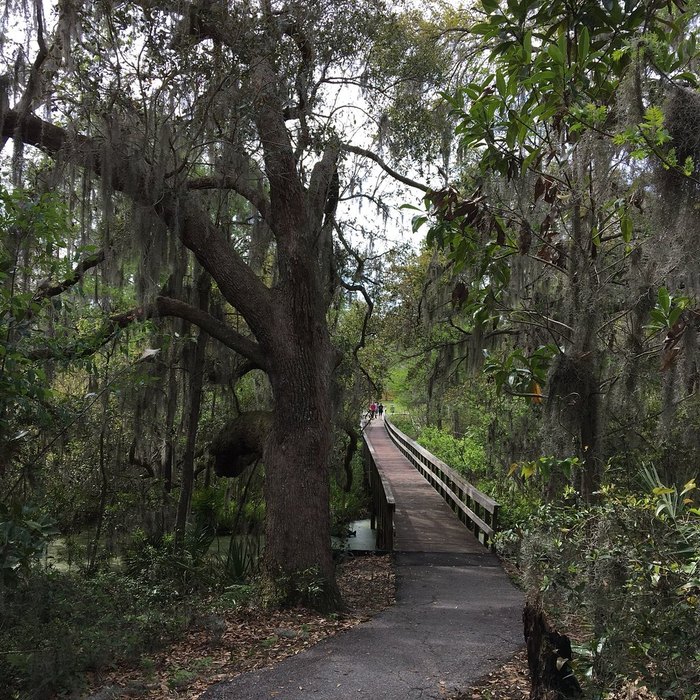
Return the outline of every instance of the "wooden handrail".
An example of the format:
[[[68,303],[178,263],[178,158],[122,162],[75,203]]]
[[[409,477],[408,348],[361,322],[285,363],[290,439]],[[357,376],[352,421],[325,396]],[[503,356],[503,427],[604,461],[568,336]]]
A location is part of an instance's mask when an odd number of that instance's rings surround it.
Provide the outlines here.
[[[451,467],[433,455],[427,450],[396,428],[389,419],[385,418],[385,426],[388,434],[397,447],[439,493],[457,515],[475,534],[484,545],[490,545],[497,530],[500,505],[493,499],[476,488]]]
[[[363,435],[364,449],[364,460],[366,475],[371,497],[371,528],[376,531],[376,544],[378,550],[393,551],[394,545],[394,525],[395,499],[390,484],[377,466],[376,452],[367,439],[366,435]]]

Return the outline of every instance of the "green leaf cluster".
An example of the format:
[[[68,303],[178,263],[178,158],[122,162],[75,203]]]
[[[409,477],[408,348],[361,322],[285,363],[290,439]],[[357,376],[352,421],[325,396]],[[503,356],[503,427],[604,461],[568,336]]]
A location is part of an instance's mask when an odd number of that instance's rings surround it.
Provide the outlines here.
[[[637,678],[652,691],[666,697],[693,698],[700,681],[700,653],[695,642],[700,632],[697,610],[700,603],[700,530],[698,516],[687,510],[671,519],[665,509],[659,510],[658,499],[664,494],[622,493],[612,486],[602,490],[597,504],[543,505],[531,518],[497,537],[498,549],[517,563],[524,584],[531,595],[540,595],[548,612],[563,627],[575,628],[582,639],[574,648],[574,666],[577,677],[586,680],[587,690],[594,695],[617,690],[627,679]]]
[[[666,331],[674,326],[679,320],[684,310],[690,305],[690,298],[680,295],[671,295],[666,287],[661,286],[658,290],[656,303],[649,313],[650,321],[646,327],[650,334],[655,334],[661,331]]]
[[[36,562],[44,552],[50,538],[58,533],[53,519],[34,506],[14,501],[7,505],[0,502],[0,587],[17,585],[21,574],[27,572],[32,564]]]
[[[509,391],[528,395],[532,394],[535,384],[539,388],[545,384],[549,367],[553,358],[559,350],[554,344],[547,344],[540,347],[528,355],[521,348],[517,348],[500,359],[485,350],[486,361],[484,365],[484,371],[493,378],[499,391],[507,388]]]

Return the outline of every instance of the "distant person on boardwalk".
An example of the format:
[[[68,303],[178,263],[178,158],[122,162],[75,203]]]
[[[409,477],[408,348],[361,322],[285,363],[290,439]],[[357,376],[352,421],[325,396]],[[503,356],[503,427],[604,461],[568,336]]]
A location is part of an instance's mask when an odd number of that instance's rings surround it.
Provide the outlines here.
[[[381,418],[383,415],[384,411],[384,407],[382,403],[379,403],[377,407],[378,415]]]
[[[375,416],[377,410],[377,406],[375,402],[371,402],[369,410],[370,410],[370,420],[372,420]]]

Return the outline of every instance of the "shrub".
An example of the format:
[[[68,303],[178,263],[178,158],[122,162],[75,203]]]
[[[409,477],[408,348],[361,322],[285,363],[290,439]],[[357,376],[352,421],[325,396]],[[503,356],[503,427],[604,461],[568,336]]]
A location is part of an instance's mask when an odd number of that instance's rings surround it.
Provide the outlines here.
[[[621,679],[641,677],[648,687],[667,696],[692,699],[700,681],[700,650],[696,642],[700,637],[700,519],[690,513],[676,519],[655,515],[656,505],[651,498],[617,494],[615,488],[608,488],[601,503],[593,505],[580,504],[558,507],[544,504],[519,530],[500,533],[496,539],[497,548],[518,564],[526,590],[533,596],[541,596],[546,607],[560,624],[577,629],[586,643],[579,649],[579,668],[597,690],[612,689]]]
[[[36,562],[45,550],[50,537],[57,534],[54,521],[31,505],[15,502],[8,506],[0,502],[0,611],[2,611],[2,588],[9,586],[14,586],[18,583],[20,575],[27,572],[32,564]]]
[[[0,632],[0,647],[5,652],[0,657],[0,677],[4,679],[0,698],[41,698],[80,689],[82,673],[119,661],[138,659],[142,653],[157,648],[183,630],[188,620],[187,611],[180,602],[173,606],[172,594],[168,595],[163,589],[114,572],[106,572],[89,579],[73,574],[35,570],[22,584],[9,593],[7,609]]]

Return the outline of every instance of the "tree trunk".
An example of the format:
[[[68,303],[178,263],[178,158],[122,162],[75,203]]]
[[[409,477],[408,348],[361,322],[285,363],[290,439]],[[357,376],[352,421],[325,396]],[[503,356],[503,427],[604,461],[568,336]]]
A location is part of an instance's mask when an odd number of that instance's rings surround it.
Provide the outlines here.
[[[179,392],[175,352],[170,349],[168,365],[168,397],[166,406],[166,417],[161,449],[161,461],[160,466],[163,489],[163,513],[165,513],[168,497],[172,489],[173,469],[175,462],[175,433],[174,428]]]
[[[275,400],[272,428],[264,448],[266,513],[265,572],[274,602],[284,604],[301,603],[322,610],[338,609],[341,601],[335,580],[330,543],[329,466],[332,437],[331,377],[334,355],[326,328],[317,327],[315,337],[303,341],[289,336],[279,339],[280,351],[270,376]]]
[[[530,700],[561,700],[579,697],[582,693],[580,686],[572,671],[570,663],[572,655],[570,640],[565,635],[561,635],[549,628],[540,605],[527,602],[523,613],[524,633],[527,646],[527,653],[531,682]]]
[[[88,548],[88,556],[87,569],[89,573],[93,573],[97,570],[99,545],[102,533],[105,512],[108,487],[108,479],[106,465],[105,445],[106,439],[106,425],[104,419],[99,440],[100,494],[98,508],[97,520],[93,539]]]
[[[107,458],[106,453],[108,419],[109,397],[108,392],[103,390],[101,401],[102,409],[102,417],[98,448],[100,477],[100,493],[97,518],[94,537],[88,548],[88,559],[87,568],[90,573],[96,572],[98,563],[97,558],[104,520],[107,501],[109,482],[106,462]],[[109,365],[111,354],[108,354],[104,378],[105,390],[108,385],[109,379]]]
[[[183,459],[180,494],[178,504],[175,528],[175,548],[182,550],[194,483],[194,464],[198,426],[201,409],[201,401],[204,377],[205,352],[209,336],[204,330],[199,330],[196,344],[189,363],[190,376],[189,380],[187,426],[187,436]],[[206,311],[208,307],[211,280],[208,274],[200,270],[198,276],[197,287],[198,307]]]

